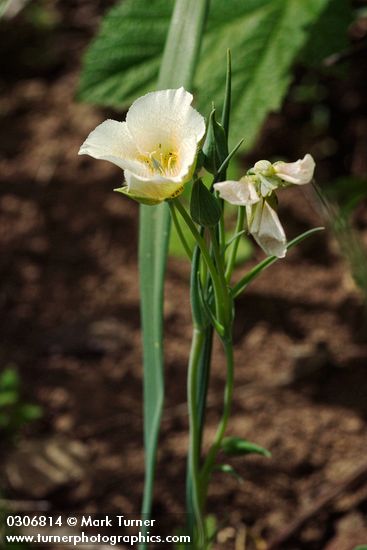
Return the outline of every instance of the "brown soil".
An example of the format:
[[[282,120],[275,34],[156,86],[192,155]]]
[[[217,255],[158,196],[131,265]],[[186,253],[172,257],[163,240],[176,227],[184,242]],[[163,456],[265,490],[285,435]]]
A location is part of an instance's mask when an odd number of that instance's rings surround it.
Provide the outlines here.
[[[26,398],[43,406],[44,420],[24,430],[22,437],[27,439],[58,434],[82,441],[90,456],[88,474],[80,483],[47,496],[55,510],[138,513],[143,481],[141,359],[137,254],[136,250],[138,206],[111,191],[121,182],[121,173],[112,165],[76,155],[79,146],[93,127],[112,113],[74,102],[74,96],[80,68],[80,56],[108,2],[69,2],[52,2],[56,19],[55,28],[37,41],[31,27],[19,18],[8,24],[27,39],[16,42],[1,28],[0,38],[6,52],[0,98],[1,135],[0,184],[0,256],[1,367],[15,363],[23,376]],[[302,244],[255,282],[238,302],[235,331],[236,381],[234,409],[228,432],[253,440],[271,450],[272,458],[235,458],[231,462],[246,481],[242,484],[220,473],[214,477],[208,509],[226,526],[220,529],[218,548],[246,548],[261,548],[315,501],[366,462],[367,377],[366,370],[367,348],[363,304],[329,231]],[[188,266],[185,261],[170,259],[166,287],[166,368],[167,392],[160,449],[155,506],[156,517],[183,513],[187,421],[185,405],[185,378],[190,339],[190,313],[188,301]],[[343,492],[298,531],[281,550],[352,550],[356,544],[367,543],[367,486],[362,484]],[[296,189],[282,194],[281,215],[290,236],[323,222],[312,199]],[[224,384],[223,358],[217,343],[209,401],[207,444],[215,431]],[[286,114],[297,127],[297,115],[292,119],[288,103],[282,114],[271,118],[260,144],[274,155]],[[291,135],[279,153],[300,156],[308,145],[307,139],[296,149]],[[26,57],[31,43],[37,52],[47,44],[47,52],[37,62]],[[8,498],[28,499],[29,494],[4,486]],[[327,179],[333,174],[330,160],[321,163],[321,177]],[[367,210],[359,211],[360,230],[366,237]],[[247,547],[239,540],[246,533]]]

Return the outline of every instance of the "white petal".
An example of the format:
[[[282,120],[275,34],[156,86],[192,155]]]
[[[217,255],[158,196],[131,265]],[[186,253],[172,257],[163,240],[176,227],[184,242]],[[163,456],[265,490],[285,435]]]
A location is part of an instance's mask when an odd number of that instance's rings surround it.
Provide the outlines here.
[[[136,160],[139,153],[127,128],[126,122],[120,122],[108,119],[98,126],[91,132],[80,148],[79,155],[86,154],[94,158],[110,161],[123,169],[130,169],[135,171],[140,174],[143,174],[145,169],[144,165]]]
[[[254,204],[260,200],[258,195],[252,182],[249,178],[244,177],[239,181],[225,181],[214,184],[215,190],[219,192],[220,197],[230,203],[236,205],[250,205]]]
[[[265,160],[259,160],[261,161],[257,161],[254,166],[253,169],[255,173],[266,174],[268,173],[272,166],[270,162],[271,161]]]
[[[310,154],[306,154],[303,159],[300,159],[295,162],[291,163],[287,163],[280,161],[274,164],[273,166],[277,176],[287,182],[300,185],[309,183],[312,179],[315,167],[315,163],[313,158]]]
[[[180,142],[179,147],[177,153],[178,153],[179,163],[177,171],[176,177],[172,178],[172,181],[181,181],[185,182],[190,180],[192,176],[196,163],[198,150],[197,141],[193,138],[189,139],[185,139]]]
[[[169,198],[179,195],[183,190],[183,186],[182,183],[175,183],[163,177],[157,176],[152,177],[152,179],[140,178],[134,174],[127,170],[125,172],[125,177],[129,192],[130,191],[137,196],[144,198],[155,199],[162,201]]]
[[[253,236],[256,241],[266,254],[283,258],[286,254],[286,237],[284,231],[277,214],[266,201],[262,201],[253,207],[252,218],[248,221],[249,231]]]
[[[280,183],[278,179],[273,177],[274,178],[264,176],[260,174],[259,173],[260,187],[260,192],[263,197],[265,197],[269,195],[278,187],[279,183]]]
[[[193,96],[182,88],[176,89],[171,89],[148,93],[134,102],[128,112],[126,119],[127,124],[134,141],[142,153],[151,152],[157,149],[159,145],[177,148],[182,139],[194,137],[197,144],[203,138],[205,131],[205,122],[203,117],[191,107]]]

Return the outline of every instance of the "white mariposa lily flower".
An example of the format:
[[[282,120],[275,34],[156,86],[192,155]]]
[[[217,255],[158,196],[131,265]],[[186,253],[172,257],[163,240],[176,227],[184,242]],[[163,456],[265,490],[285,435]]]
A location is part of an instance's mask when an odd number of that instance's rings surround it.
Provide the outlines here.
[[[284,186],[284,182],[299,185],[309,183],[313,176],[315,163],[311,155],[306,154],[304,158],[293,163],[277,162],[273,164],[266,160],[258,161],[240,181],[228,181],[217,183],[213,186],[219,193],[220,197],[232,204],[246,206],[246,213],[248,230],[262,249],[269,255],[273,255],[281,258],[286,255],[286,237],[278,216],[276,212],[269,203],[276,190]]]
[[[221,198],[234,205],[246,206],[246,210],[248,230],[262,249],[269,255],[274,255],[278,257],[284,257],[286,253],[286,237],[283,229],[275,210],[262,198],[261,193],[256,192],[255,182],[257,181],[261,191],[262,182],[255,176],[245,176],[239,181],[225,181],[214,184],[214,188],[219,194]]]
[[[272,165],[275,173],[278,177],[287,182],[298,185],[308,184],[312,180],[315,167],[315,162],[313,158],[310,154],[306,154],[303,159],[300,159],[295,162],[291,163],[287,163],[282,161],[277,162]]]
[[[126,190],[133,198],[146,200],[151,203],[158,203],[168,198],[179,195],[183,189],[183,185],[191,179],[195,167],[199,144],[205,133],[205,119],[191,105],[193,96],[182,88],[171,89],[148,93],[134,102],[128,111],[125,122],[106,120],[91,132],[79,150],[79,154],[86,154],[98,159],[110,161],[123,169],[127,186]]]
[[[278,216],[276,212],[265,199],[261,199],[258,203],[253,206],[246,206],[247,213],[248,227],[249,232],[267,255],[281,258],[285,257],[287,248],[286,247],[287,243],[285,233]]]

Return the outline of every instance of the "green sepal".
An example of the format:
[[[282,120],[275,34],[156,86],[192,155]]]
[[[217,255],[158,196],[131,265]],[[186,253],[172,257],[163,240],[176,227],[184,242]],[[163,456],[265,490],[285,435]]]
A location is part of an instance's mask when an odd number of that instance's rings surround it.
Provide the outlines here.
[[[152,205],[156,205],[162,202],[161,200],[154,199],[150,199],[146,197],[141,197],[130,192],[129,191],[127,186],[122,187],[114,189],[115,192],[119,192],[141,204],[148,205],[148,206]]]
[[[215,114],[215,109],[213,108],[209,116],[207,127],[207,132],[202,151],[204,158],[204,166],[209,173],[216,175],[219,168],[228,156],[228,148],[226,134],[222,125],[216,121]]]
[[[228,455],[234,456],[252,454],[258,454],[267,457],[271,457],[271,453],[266,449],[256,444],[238,437],[225,437],[221,444],[222,451]]]
[[[220,464],[215,467],[214,470],[217,471],[224,473],[228,473],[240,482],[242,483],[244,480],[243,478],[231,465],[227,464]]]
[[[204,227],[211,226],[216,226],[220,219],[222,213],[220,205],[217,199],[207,188],[200,178],[194,182],[191,195],[190,206],[190,213],[192,220]]]
[[[202,168],[204,167],[205,157],[203,152],[201,148],[198,152],[197,157],[195,168],[196,173],[199,173]]]

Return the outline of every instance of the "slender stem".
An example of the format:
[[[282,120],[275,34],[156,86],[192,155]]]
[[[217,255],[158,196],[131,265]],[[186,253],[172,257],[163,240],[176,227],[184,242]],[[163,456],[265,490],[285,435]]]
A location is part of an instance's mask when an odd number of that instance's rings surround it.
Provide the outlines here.
[[[225,305],[227,301],[227,291],[223,286],[204,239],[200,234],[183,205],[178,199],[173,199],[172,201],[174,205],[180,213],[196,241],[209,270],[212,281],[213,282],[217,314],[219,322],[223,323],[226,318],[226,314]]]
[[[219,221],[219,232],[218,230],[219,236],[218,234],[219,239],[221,254],[223,251],[223,256],[224,258],[225,244],[225,226],[224,211],[225,207],[224,200],[219,198],[219,199],[222,210],[222,214]],[[217,196],[219,195],[216,192]]]
[[[239,244],[242,234],[235,238],[230,251],[226,272],[226,280],[229,282],[231,278],[234,268],[236,260],[238,249]],[[245,207],[241,206],[238,209],[236,226],[235,229],[235,235],[241,232],[244,224],[245,211]]]
[[[223,341],[227,364],[227,374],[226,385],[224,395],[224,403],[223,414],[220,422],[212,445],[209,451],[202,469],[202,480],[204,489],[203,493],[205,494],[206,492],[210,474],[215,463],[216,457],[220,448],[227,426],[231,410],[233,393],[234,375],[233,342],[231,338],[225,338]]]
[[[206,413],[206,405],[208,388],[209,384],[212,353],[213,337],[213,327],[209,325],[203,330],[205,339],[203,347],[200,365],[198,388],[198,405],[200,424],[200,444],[201,446],[204,429],[204,425]]]
[[[228,301],[229,294],[226,280],[221,252],[217,238],[217,234],[215,228],[211,227],[210,229],[211,241],[215,260],[221,287],[222,290],[221,295],[225,312],[225,317],[221,321],[223,325],[227,326],[230,322],[230,318],[229,299]]]
[[[194,511],[196,523],[198,540],[198,547],[203,548],[205,541],[205,528],[202,513],[202,500],[200,470],[200,443],[201,435],[199,413],[197,405],[197,388],[198,370],[200,363],[204,341],[204,332],[196,327],[194,328],[190,356],[188,374],[188,398],[189,419],[190,433],[189,456],[189,469],[191,476],[191,495]]]
[[[172,219],[178,236],[188,257],[191,262],[192,259],[192,252],[183,232],[181,226],[177,217],[176,211],[171,201],[168,201],[170,209]]]

